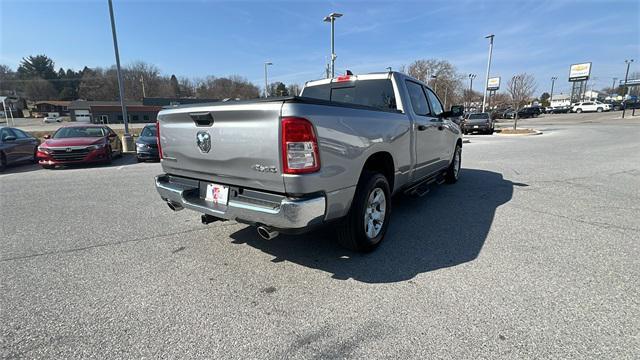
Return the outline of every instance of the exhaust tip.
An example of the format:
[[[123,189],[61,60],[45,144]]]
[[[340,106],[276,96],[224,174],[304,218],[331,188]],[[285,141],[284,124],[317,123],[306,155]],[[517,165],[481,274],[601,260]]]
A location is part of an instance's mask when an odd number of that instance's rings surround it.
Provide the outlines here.
[[[266,240],[271,240],[278,236],[279,232],[278,231],[274,231],[265,226],[258,226],[257,229],[258,235],[262,238]]]
[[[167,201],[167,204],[170,209],[174,211],[178,211],[183,210],[183,207],[179,204],[175,203],[171,201]]]

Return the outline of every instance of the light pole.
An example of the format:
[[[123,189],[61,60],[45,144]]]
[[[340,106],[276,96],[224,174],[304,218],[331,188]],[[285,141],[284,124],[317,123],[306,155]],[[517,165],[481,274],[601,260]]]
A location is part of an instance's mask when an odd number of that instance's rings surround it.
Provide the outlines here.
[[[618,79],[619,78],[613,77],[612,80],[613,80],[612,82],[612,86],[611,88],[612,94],[615,94],[615,84]]]
[[[436,73],[435,75],[431,75],[431,78],[434,79],[434,91],[437,95],[437,79],[438,75]]]
[[[268,96],[268,72],[267,67],[273,65],[273,63],[271,62],[265,62],[264,65],[265,86],[264,89],[264,97],[267,98]]]
[[[123,151],[129,151],[133,146],[133,139],[130,133],[129,134],[127,109],[126,109],[124,93],[124,86],[121,72],[119,54],[115,24],[113,9],[112,4],[112,0],[108,0],[108,4],[109,8],[110,18],[114,47],[116,62],[116,66],[119,90],[120,101],[122,110],[124,126],[123,147]]]
[[[335,60],[336,58],[335,49],[334,42],[335,44],[334,38],[334,34],[335,20],[338,18],[343,16],[343,14],[331,12],[328,16],[324,17],[323,21],[332,23],[331,24],[331,78],[335,77]]]
[[[625,60],[626,66],[627,64],[626,70],[624,83],[625,89],[623,99],[623,103],[626,99],[626,95],[628,94],[628,88],[627,84],[628,78],[629,69],[631,64],[634,60],[635,59],[631,59],[629,60]],[[623,107],[623,111],[622,118],[626,117],[625,116],[626,106],[626,102],[625,105]]]
[[[473,81],[476,77],[478,75],[470,73],[468,76],[470,80],[469,91],[469,107],[471,107],[471,106],[473,95],[472,91]]]
[[[557,79],[557,77],[553,77],[551,78],[552,82],[551,86],[550,101],[549,100],[551,106],[552,97],[553,99],[554,84]]]
[[[482,107],[482,112],[486,111],[485,110],[485,106],[487,94],[488,81],[490,72],[490,68],[491,64],[492,56],[493,43],[495,35],[491,34],[484,37],[490,39],[489,50],[488,64],[487,66],[485,83]]]

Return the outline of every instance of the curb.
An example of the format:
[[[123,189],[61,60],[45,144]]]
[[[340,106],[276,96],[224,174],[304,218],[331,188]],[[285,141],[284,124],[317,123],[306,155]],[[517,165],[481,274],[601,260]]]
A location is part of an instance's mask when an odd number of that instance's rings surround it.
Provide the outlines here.
[[[542,135],[543,133],[543,132],[538,130],[532,129],[529,129],[534,131],[532,133],[518,134],[502,134],[502,132],[496,132],[496,135],[499,136],[510,137],[525,136],[529,136]]]

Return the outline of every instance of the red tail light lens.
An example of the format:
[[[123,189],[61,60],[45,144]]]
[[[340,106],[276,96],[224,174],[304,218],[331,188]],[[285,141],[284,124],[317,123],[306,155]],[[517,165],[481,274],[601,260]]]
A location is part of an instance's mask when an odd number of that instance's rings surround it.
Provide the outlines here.
[[[283,173],[288,174],[300,174],[316,172],[320,169],[320,163],[317,139],[315,132],[312,125],[307,119],[294,117],[283,117],[281,125],[282,159],[283,165]]]
[[[159,157],[161,160],[163,157],[163,153],[160,138],[160,125],[158,120],[156,123],[157,144]]]

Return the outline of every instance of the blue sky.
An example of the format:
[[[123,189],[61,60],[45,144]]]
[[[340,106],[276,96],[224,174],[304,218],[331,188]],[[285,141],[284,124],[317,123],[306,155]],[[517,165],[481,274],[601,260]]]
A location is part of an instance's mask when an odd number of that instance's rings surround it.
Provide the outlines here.
[[[538,83],[538,93],[549,90],[551,76],[559,76],[555,91],[570,91],[567,79],[570,63],[591,61],[594,90],[610,85],[613,77],[624,77],[624,59],[636,58],[632,71],[640,71],[640,1],[609,1],[516,1],[347,1],[343,2],[317,1],[157,1],[113,0],[122,64],[140,60],[155,64],[163,73],[192,77],[239,74],[258,85],[263,83],[263,62],[269,60],[275,64],[270,69],[270,80],[300,83],[321,77],[330,52],[329,26],[321,19],[333,10],[346,14],[336,22],[337,71],[351,70],[355,73],[382,71],[389,65],[395,69],[416,59],[437,58],[450,60],[461,73],[478,73],[474,88],[480,90],[486,67],[488,44],[484,36],[490,32],[496,35],[491,75],[505,79],[519,72],[533,73]],[[109,23],[107,0],[59,1],[0,0],[0,62],[15,68],[23,56],[43,53],[53,58],[57,67],[80,69],[84,66],[109,66],[115,63]]]

